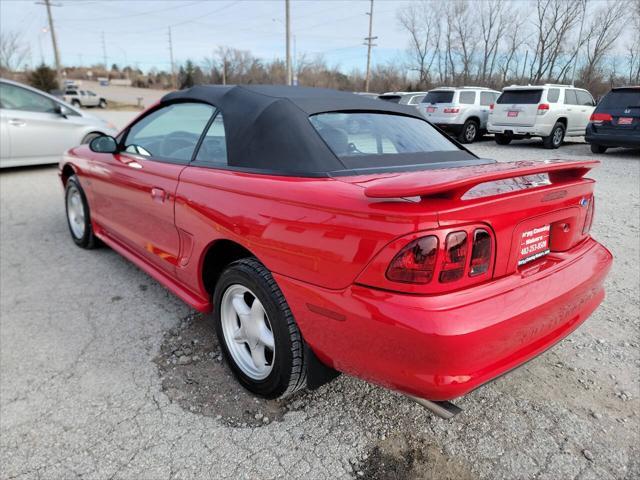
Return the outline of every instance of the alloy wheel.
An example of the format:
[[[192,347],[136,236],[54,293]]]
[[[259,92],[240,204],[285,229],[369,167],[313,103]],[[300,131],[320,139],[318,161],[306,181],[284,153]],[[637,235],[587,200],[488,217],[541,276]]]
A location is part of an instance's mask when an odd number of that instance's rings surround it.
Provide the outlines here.
[[[266,312],[261,302],[251,290],[241,284],[233,284],[228,287],[222,298],[220,308],[221,325],[226,346],[234,362],[243,373],[254,380],[262,380],[268,377],[273,369],[275,357],[275,342],[273,332]]]
[[[81,239],[84,235],[85,229],[85,213],[84,206],[80,192],[75,186],[71,186],[68,191],[67,198],[67,215],[69,224],[73,234],[77,239]]]
[[[477,130],[476,131],[476,127],[474,123],[470,123],[467,127],[465,131],[465,138],[467,142],[471,142],[475,139]]]

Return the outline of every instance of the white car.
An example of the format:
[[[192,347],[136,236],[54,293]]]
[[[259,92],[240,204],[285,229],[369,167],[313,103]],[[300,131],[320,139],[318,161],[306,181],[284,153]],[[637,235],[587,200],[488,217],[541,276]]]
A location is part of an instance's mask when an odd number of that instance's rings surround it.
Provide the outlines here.
[[[81,107],[92,107],[107,108],[107,102],[105,98],[99,96],[93,92],[88,90],[81,90],[74,86],[75,87],[66,87],[64,94],[64,100],[73,106],[78,108]]]
[[[471,143],[478,139],[486,130],[490,107],[501,93],[497,91],[482,87],[465,86],[457,88],[451,87],[438,87],[428,92],[418,107],[419,111],[431,122],[455,137],[462,143]]]
[[[83,143],[87,143],[99,135],[116,135],[117,131],[114,125],[85,113],[50,95],[22,84],[4,79],[0,79],[0,168],[28,165],[58,163],[63,153],[68,149]]]
[[[496,142],[502,145],[509,144],[512,140],[535,137],[541,137],[545,148],[558,148],[566,136],[583,136],[590,118],[595,108],[595,102],[589,91],[566,85],[545,84],[541,86],[512,86],[504,88],[491,110],[487,129],[489,133],[494,133]]]

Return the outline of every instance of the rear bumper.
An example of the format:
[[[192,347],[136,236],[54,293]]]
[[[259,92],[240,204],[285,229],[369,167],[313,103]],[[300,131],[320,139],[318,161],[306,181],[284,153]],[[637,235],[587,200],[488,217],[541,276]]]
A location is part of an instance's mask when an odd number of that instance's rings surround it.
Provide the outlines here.
[[[461,396],[527,361],[550,347],[576,329],[604,299],[603,283],[613,259],[607,249],[592,239],[588,239],[568,254],[557,254],[560,261],[543,271],[527,276],[515,274],[467,290],[434,296],[405,295],[353,284],[345,290],[329,290],[277,275],[276,279],[289,303],[305,339],[320,359],[335,369],[393,389],[431,400],[448,400]]]
[[[500,125],[493,124],[489,121],[487,128],[488,133],[510,134],[514,135],[533,136],[537,136],[544,137],[550,135],[553,125],[538,124],[531,126],[523,126],[499,124]]]
[[[621,132],[617,134],[596,132],[590,124],[586,130],[585,139],[587,143],[613,147],[640,147],[640,132]]]

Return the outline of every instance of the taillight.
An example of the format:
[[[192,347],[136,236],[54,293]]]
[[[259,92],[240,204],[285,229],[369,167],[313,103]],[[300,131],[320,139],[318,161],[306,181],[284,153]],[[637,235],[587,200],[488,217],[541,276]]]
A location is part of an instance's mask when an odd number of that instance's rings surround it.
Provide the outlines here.
[[[459,108],[444,108],[443,112],[446,113],[457,113],[459,112]]]
[[[396,239],[387,244],[367,265],[357,278],[355,283],[384,290],[415,294],[433,295],[466,288],[490,280],[493,275],[493,267],[496,257],[496,240],[493,232],[485,223],[416,232]]]
[[[493,111],[495,107],[495,103],[494,105],[493,103],[489,105],[490,112],[491,111]]]
[[[417,239],[411,242],[402,249],[394,258],[388,268],[386,273],[387,279],[397,282],[423,284],[430,282],[433,276],[436,261],[438,246],[438,238],[435,236],[425,236]]]
[[[439,278],[440,282],[445,283],[452,282],[458,280],[463,276],[466,264],[467,246],[467,233],[463,231],[449,233],[446,239],[445,246],[444,259]]]
[[[612,117],[610,114],[606,113],[593,113],[590,118],[590,121],[593,123],[600,124],[604,122],[610,122],[612,121]]]
[[[595,203],[594,197],[591,197],[588,204],[587,211],[585,216],[585,220],[582,231],[583,235],[587,234],[590,230],[593,222]]]
[[[470,264],[469,275],[472,277],[486,273],[489,269],[492,256],[492,240],[490,234],[484,229],[475,229],[474,234]]]
[[[550,107],[549,104],[539,104],[537,108],[537,114],[539,115],[541,115],[546,114]]]

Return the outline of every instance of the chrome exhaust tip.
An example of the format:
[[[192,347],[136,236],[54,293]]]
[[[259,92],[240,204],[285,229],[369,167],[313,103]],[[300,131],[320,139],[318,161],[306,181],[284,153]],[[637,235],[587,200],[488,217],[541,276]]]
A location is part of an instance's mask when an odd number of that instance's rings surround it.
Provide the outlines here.
[[[445,401],[432,401],[422,398],[406,394],[403,394],[408,398],[419,404],[434,414],[443,419],[450,419],[461,412],[463,410],[451,402]]]

